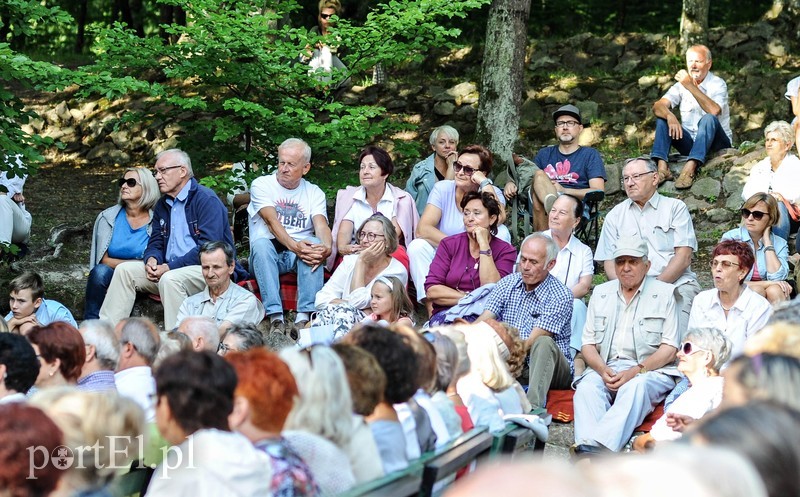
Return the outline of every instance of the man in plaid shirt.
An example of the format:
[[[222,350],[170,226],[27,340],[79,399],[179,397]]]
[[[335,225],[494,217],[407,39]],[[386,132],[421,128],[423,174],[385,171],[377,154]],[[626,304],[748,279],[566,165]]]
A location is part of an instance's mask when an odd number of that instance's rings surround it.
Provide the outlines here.
[[[570,346],[572,306],[573,296],[569,288],[548,273],[555,266],[558,249],[556,245],[549,237],[537,232],[528,236],[522,243],[518,265],[519,271],[502,278],[496,285],[489,297],[484,311],[477,321],[493,318],[519,329],[530,360],[528,398],[534,409],[544,407],[548,390],[552,388],[561,389],[569,388],[572,379],[573,363]]]

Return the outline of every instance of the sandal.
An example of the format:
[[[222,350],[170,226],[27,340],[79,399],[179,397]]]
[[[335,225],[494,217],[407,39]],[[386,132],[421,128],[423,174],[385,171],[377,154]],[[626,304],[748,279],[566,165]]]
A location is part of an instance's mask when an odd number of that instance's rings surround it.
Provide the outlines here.
[[[694,179],[694,174],[682,171],[675,183],[675,188],[679,190],[683,189],[687,189],[691,187]]]
[[[665,182],[668,181],[672,181],[674,178],[672,172],[668,169],[666,170],[658,170],[657,173],[659,177],[659,181],[658,184],[661,185]]]

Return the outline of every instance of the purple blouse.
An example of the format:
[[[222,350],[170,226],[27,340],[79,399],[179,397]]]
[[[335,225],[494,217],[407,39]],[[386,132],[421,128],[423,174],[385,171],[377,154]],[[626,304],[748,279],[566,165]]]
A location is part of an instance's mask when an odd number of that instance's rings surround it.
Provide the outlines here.
[[[465,232],[443,238],[437,249],[424,285],[426,290],[435,285],[442,285],[467,293],[481,286],[480,281],[478,261],[470,255],[468,234]],[[501,278],[511,273],[513,270],[517,254],[515,248],[510,244],[496,237],[492,237],[490,243],[494,261]],[[448,308],[433,303],[433,314]]]

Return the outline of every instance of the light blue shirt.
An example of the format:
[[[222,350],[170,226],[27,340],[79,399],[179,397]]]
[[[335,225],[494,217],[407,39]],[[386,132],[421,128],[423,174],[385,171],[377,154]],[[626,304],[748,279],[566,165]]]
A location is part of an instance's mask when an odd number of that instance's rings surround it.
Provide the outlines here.
[[[775,272],[771,273],[767,272],[766,253],[763,243],[760,245],[758,250],[754,250],[755,260],[755,265],[758,269],[761,280],[766,281],[782,281],[787,279],[788,275],[788,244],[786,240],[771,232],[770,237],[777,256],[781,264],[780,268]],[[753,250],[754,244],[749,233],[745,228],[740,226],[729,231],[724,234],[720,240],[737,240],[747,243]],[[752,268],[746,279],[748,281],[752,280],[753,271]]]
[[[42,303],[35,314],[37,320],[43,327],[57,321],[63,321],[77,328],[77,323],[69,310],[62,304],[53,300],[42,299]],[[9,312],[5,318],[7,321],[13,318],[13,313]]]
[[[166,262],[168,263],[182,256],[191,250],[197,245],[190,233],[188,224],[185,213],[186,202],[191,185],[191,180],[185,185],[174,199],[167,198],[167,203],[171,206],[170,221],[170,231],[166,253]]]

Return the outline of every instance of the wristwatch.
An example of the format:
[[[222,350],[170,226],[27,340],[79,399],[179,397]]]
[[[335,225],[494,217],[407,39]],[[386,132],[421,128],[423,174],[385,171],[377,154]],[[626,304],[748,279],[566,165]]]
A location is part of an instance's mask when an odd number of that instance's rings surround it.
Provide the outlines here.
[[[487,186],[489,185],[493,185],[493,181],[491,179],[487,178],[486,177],[479,185],[479,190],[481,190]]]
[[[640,369],[638,373],[636,374],[644,374],[648,372],[647,368],[641,363],[637,364],[637,365]]]
[[[492,256],[492,252],[491,248],[487,250],[480,250],[479,253],[481,255],[485,255]]]
[[[764,249],[766,251],[770,251],[775,252],[775,249],[773,245],[769,245],[771,246],[765,246]]]

